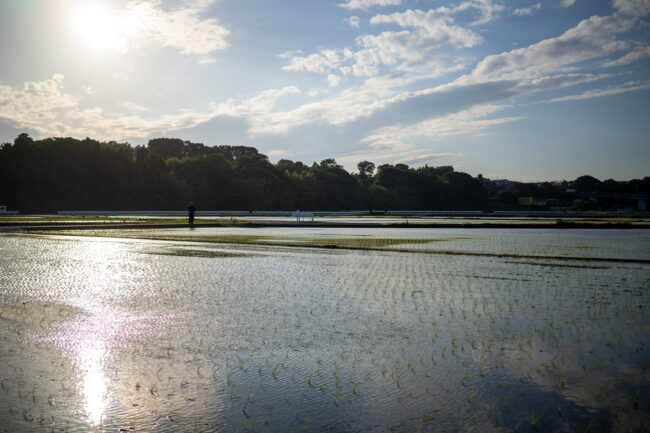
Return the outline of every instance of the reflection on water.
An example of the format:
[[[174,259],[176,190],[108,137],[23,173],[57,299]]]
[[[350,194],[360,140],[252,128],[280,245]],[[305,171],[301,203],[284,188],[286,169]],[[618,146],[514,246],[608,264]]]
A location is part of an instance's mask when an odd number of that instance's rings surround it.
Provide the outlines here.
[[[105,352],[105,348],[103,342],[91,342],[89,341],[79,354],[79,362],[82,370],[83,384],[82,388],[84,397],[86,411],[92,425],[97,426],[102,422],[106,408],[106,379],[104,375],[103,367]]]
[[[84,284],[84,289],[78,298],[72,300],[73,304],[87,312],[88,316],[82,321],[72,322],[70,331],[67,335],[71,340],[66,344],[77,348],[76,361],[80,370],[81,384],[85,412],[91,425],[98,426],[102,424],[107,406],[107,380],[105,376],[105,363],[115,339],[119,334],[119,322],[106,308],[103,299],[120,278],[121,273],[117,264],[121,258],[119,254],[121,249],[120,245],[91,239],[91,241],[77,244],[75,250],[84,263],[80,270],[80,279]]]
[[[266,431],[559,431],[624,431],[642,428],[650,412],[647,342],[650,338],[650,265],[572,260],[510,259],[380,251],[333,251],[245,246],[245,255],[235,246],[156,241],[0,236],[0,407],[0,431]],[[554,244],[568,255],[580,255],[579,247],[595,243],[588,231],[570,235]],[[627,242],[630,231],[619,237],[609,231],[608,255],[619,251],[624,257],[632,253],[613,244]],[[488,246],[498,252],[499,241],[514,249],[516,233],[504,233],[505,242],[493,231]],[[534,233],[525,238],[538,242],[524,247],[552,249],[554,240]]]
[[[108,389],[109,381],[107,374],[108,369],[107,364],[111,358],[111,351],[116,348],[127,333],[123,332],[119,318],[115,317],[114,311],[100,310],[92,305],[91,312],[81,312],[75,315],[71,319],[61,323],[55,323],[51,328],[51,340],[61,347],[63,354],[70,359],[75,370],[78,383],[75,387],[79,392],[82,406],[81,413],[85,414],[90,424],[94,426],[100,426],[104,421],[111,396]]]

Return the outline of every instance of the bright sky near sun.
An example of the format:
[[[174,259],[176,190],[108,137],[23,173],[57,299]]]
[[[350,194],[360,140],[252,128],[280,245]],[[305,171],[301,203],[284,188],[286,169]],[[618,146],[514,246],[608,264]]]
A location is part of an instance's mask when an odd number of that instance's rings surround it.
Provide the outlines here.
[[[34,137],[68,136],[144,144],[152,137],[175,137],[211,145],[251,145],[275,161],[284,158],[309,164],[331,156],[351,171],[360,162],[448,165],[471,174],[525,180],[572,179],[582,174],[621,180],[650,175],[650,0],[349,0],[1,0],[0,13],[0,142],[12,141],[22,131]]]

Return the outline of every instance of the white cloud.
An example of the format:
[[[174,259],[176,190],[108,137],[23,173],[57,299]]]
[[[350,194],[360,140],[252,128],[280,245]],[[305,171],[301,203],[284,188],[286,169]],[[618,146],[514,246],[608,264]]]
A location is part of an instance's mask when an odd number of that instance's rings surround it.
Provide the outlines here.
[[[118,140],[128,138],[144,138],[152,135],[180,129],[191,128],[213,119],[215,115],[210,112],[197,112],[190,110],[182,110],[176,114],[144,116],[137,114],[125,115],[121,113],[108,113],[98,107],[87,109],[76,109],[66,112],[65,117],[74,123],[68,123],[68,129],[67,134],[74,136],[89,136],[103,140]],[[46,135],[51,135],[49,131],[40,131]]]
[[[304,57],[298,56],[291,57],[288,64],[281,69],[288,71],[305,71],[317,73],[328,73],[339,68],[345,59],[345,52],[329,49],[325,49],[318,52]]]
[[[224,104],[218,104],[216,112],[220,114],[237,115],[244,113],[247,114],[260,114],[269,112],[276,104],[279,99],[287,95],[300,93],[300,90],[294,86],[287,86],[280,89],[273,89],[267,90],[254,97],[246,99],[243,103],[234,105],[234,101],[231,100]]]
[[[295,86],[267,90],[254,97],[215,104],[204,110],[183,110],[160,115],[129,102],[123,102],[119,113],[81,105],[81,96],[63,92],[63,76],[57,75],[41,82],[27,83],[20,89],[0,85],[0,117],[14,124],[47,135],[71,134],[111,139],[145,137],[161,132],[193,127],[221,116],[235,117],[246,122],[250,135],[282,134],[303,125],[314,124],[341,126],[369,118],[368,124],[379,125],[377,118],[388,119],[388,126],[393,118],[387,109],[411,110],[420,118],[410,120],[412,124],[399,124],[376,129],[363,142],[371,149],[404,154],[411,142],[453,134],[477,133],[492,125],[515,121],[517,117],[490,118],[504,102],[525,94],[599,80],[604,75],[580,73],[580,62],[612,55],[624,49],[630,50],[627,42],[616,39],[620,34],[631,29],[636,20],[617,14],[607,17],[591,17],[559,36],[522,48],[486,57],[478,63],[472,72],[449,83],[426,89],[414,85],[463,67],[436,52],[436,48],[450,46],[466,47],[481,43],[482,37],[470,30],[456,26],[453,20],[454,11],[439,8],[428,12],[414,10],[376,16],[370,21],[377,25],[394,24],[405,29],[358,37],[355,49],[325,49],[303,57],[300,52],[287,52],[279,56],[289,60],[285,70],[323,73],[331,87],[340,85],[343,79],[355,84],[334,94],[332,89],[311,93],[307,103],[292,106],[298,98],[286,98],[297,94],[304,100],[308,97]],[[566,97],[567,100],[601,96],[647,88],[637,84]],[[649,54],[646,46],[633,50],[615,62],[625,63]],[[355,81],[350,75],[372,78]],[[391,65],[391,71],[385,74],[384,65]],[[435,112],[437,116],[418,121]],[[419,109],[426,106],[428,115]]]
[[[526,8],[519,8],[514,10],[513,15],[520,16],[532,15],[535,11],[537,11],[541,9],[541,2]]]
[[[200,55],[204,56],[227,47],[226,37],[231,33],[215,19],[202,17],[213,0],[186,1],[172,10],[164,10],[161,0],[127,0],[122,9],[114,9],[107,6],[108,3],[90,2],[83,0],[69,0],[65,2],[70,21],[67,26],[76,30],[78,38],[82,39],[91,48],[121,52],[147,47],[168,47],[178,50],[184,54]]]
[[[357,50],[346,49],[340,50],[327,49],[305,56],[283,54],[284,59],[290,57],[289,63],[282,68],[287,71],[305,71],[317,73],[328,74],[338,71],[346,75],[351,73],[357,77],[371,77],[381,74],[381,66],[397,66],[399,70],[408,71],[413,69],[422,69],[422,65],[432,65],[437,69],[441,66],[442,56],[433,56],[430,52],[443,47],[451,47],[462,48],[475,46],[483,41],[482,37],[473,31],[454,25],[448,9],[442,8],[426,12],[413,10],[387,15],[377,15],[370,20],[372,24],[394,24],[414,30],[386,31],[376,35],[369,34],[356,37]]]
[[[399,88],[424,79],[421,75],[410,73],[400,79],[386,75],[366,80],[362,85],[347,90],[334,97],[302,106],[282,114],[291,128],[301,124],[319,122],[340,125],[373,115],[378,110],[387,108],[397,103],[418,104],[420,99],[433,101],[434,94],[440,94],[440,100],[459,100],[459,107],[468,107],[446,115],[451,106],[443,107],[437,117],[413,124],[388,126],[377,130],[363,141],[373,148],[392,151],[408,149],[408,141],[454,134],[477,133],[490,126],[515,121],[519,117],[486,118],[491,113],[502,108],[496,103],[527,94],[601,80],[605,75],[575,72],[580,62],[608,55],[626,47],[626,43],[616,39],[617,35],[631,29],[635,22],[613,14],[607,17],[595,16],[585,20],[563,34],[523,48],[489,56],[480,61],[472,72],[450,83],[433,88],[401,93]],[[377,71],[378,65],[406,61],[404,52],[416,52],[407,50],[399,54],[389,47],[400,45],[395,41],[401,39],[401,45],[414,35],[409,32],[385,32],[377,36],[357,38],[361,49],[352,55],[354,75],[371,75]],[[423,29],[435,23],[436,14],[414,12],[377,16],[375,23],[389,22]],[[358,68],[367,68],[368,72]]]
[[[373,161],[378,166],[384,163],[394,164],[401,163],[409,165],[413,165],[434,164],[440,162],[438,160],[461,156],[463,153],[451,153],[447,152],[433,153],[428,149],[419,149],[406,146],[402,149],[391,150],[389,149],[369,149],[367,148],[350,153],[335,156],[337,161],[346,167],[356,168],[357,163],[361,161]]]
[[[367,9],[371,7],[378,6],[397,6],[402,4],[402,0],[347,0],[347,3],[342,3],[338,5],[348,9]]]
[[[576,0],[562,0],[560,4],[561,6],[566,8],[574,5]]]
[[[329,74],[327,78],[328,82],[331,87],[336,87],[341,83],[342,79],[339,75],[333,74]]]
[[[630,15],[639,16],[644,16],[650,13],[650,0],[613,0],[613,6],[617,9],[623,13]]]
[[[287,116],[286,112],[275,110],[275,106],[278,100],[283,97],[292,94],[297,94],[301,92],[296,86],[288,86],[283,88],[266,90],[259,95],[245,100],[239,103],[234,100],[230,100],[225,103],[215,104],[213,114],[216,116],[224,116],[240,117],[246,119],[249,123],[249,133],[256,134],[280,133],[285,132],[300,123],[299,119],[292,119]]]
[[[77,106],[79,100],[77,96],[64,92],[63,87],[64,75],[55,73],[51,78],[41,81],[25,82],[21,89],[15,89],[10,86],[0,84],[0,118],[20,128],[30,128],[41,132],[46,124],[54,122],[61,110],[68,109]],[[55,132],[61,132],[60,126]]]
[[[129,2],[123,15],[125,26],[129,32],[128,37],[130,44],[134,46],[140,46],[152,44],[160,45],[177,49],[184,54],[206,54],[226,48],[228,44],[225,39],[231,33],[214,18],[201,19],[201,15],[214,0],[193,2],[183,7],[168,11],[161,9],[161,0],[139,0]]]
[[[442,115],[414,124],[399,124],[378,129],[363,140],[372,148],[395,150],[407,148],[409,141],[455,134],[475,133],[491,125],[515,121],[518,117],[484,119],[490,114],[503,108],[495,103],[526,94],[595,81],[607,77],[603,75],[572,73],[565,73],[576,68],[574,64],[590,59],[601,57],[625,47],[625,43],[615,40],[616,35],[632,28],[633,22],[617,16],[591,17],[556,38],[550,38],[524,48],[486,57],[476,67],[471,74],[463,76],[452,82],[434,88],[405,93],[393,98],[393,102],[413,100],[423,97],[431,98],[439,93],[442,100],[463,98],[459,101],[469,107],[457,112]],[[582,99],[642,89],[646,85],[637,85],[621,88],[590,92],[577,96],[557,99],[551,101]]]
[[[279,90],[268,91],[272,97],[267,104],[260,104],[255,97],[240,103],[231,100],[225,104],[219,104],[214,112],[220,115],[235,116],[245,118],[249,124],[249,133],[256,135],[285,133],[294,128],[302,125],[315,123],[335,125],[341,125],[352,122],[364,117],[369,117],[378,110],[389,106],[404,97],[397,89],[417,80],[413,77],[403,77],[391,75],[368,78],[361,84],[344,90],[334,96],[317,101],[304,104],[292,109],[281,111],[276,110],[274,106],[277,98],[288,93],[297,93],[297,89],[287,88]]]
[[[577,26],[568,30],[560,36],[544,40],[530,46],[495,55],[487,56],[477,65],[472,74],[472,78],[480,81],[494,79],[519,78],[540,75],[546,73],[557,72],[564,66],[573,64],[586,60],[606,55],[612,52],[625,48],[626,44],[613,38],[617,34],[630,30],[633,25],[633,21],[614,16],[599,17],[594,16],[580,22]]]
[[[409,139],[435,138],[445,136],[472,133],[494,125],[516,121],[520,117],[511,117],[488,119],[481,119],[505,107],[495,105],[477,105],[465,110],[436,117],[414,124],[402,124],[383,127],[373,132],[362,140],[372,148],[393,150],[407,148]]]
[[[460,3],[458,6],[454,7],[452,11],[455,13],[462,12],[469,9],[477,9],[480,13],[480,17],[472,25],[479,25],[484,24],[498,18],[500,13],[505,9],[501,4],[496,4],[491,0],[472,0]]]
[[[422,153],[422,151],[417,152],[419,153],[415,153],[404,156],[400,159],[395,160],[395,164],[405,164],[411,166],[420,166],[423,164],[430,164],[436,162],[441,159],[459,156],[461,154],[445,152],[439,153]]]
[[[127,138],[142,138],[158,133],[193,127],[211,120],[222,114],[216,107],[208,111],[181,110],[177,113],[159,115],[131,102],[123,102],[117,105],[125,112],[108,112],[99,107],[81,108],[82,101],[79,96],[67,93],[63,89],[64,75],[56,74],[51,78],[41,81],[23,83],[22,89],[0,84],[0,118],[20,129],[28,130],[39,136],[56,136],[67,135],[83,137],[90,136],[98,139],[115,140]],[[294,87],[264,93],[247,101],[241,108],[253,114],[270,110],[277,99],[285,94],[297,91]]]
[[[643,46],[633,50],[621,57],[615,60],[611,61],[605,63],[604,66],[609,67],[614,67],[632,63],[636,61],[650,56],[650,46]]]
[[[298,126],[313,123],[341,125],[372,115],[378,110],[387,108],[396,103],[423,96],[426,92],[400,92],[396,90],[414,81],[401,78],[385,76],[366,80],[363,85],[348,89],[333,97],[284,111],[278,111],[276,105],[279,98],[300,92],[294,87],[268,90],[257,96],[238,103],[231,101],[221,104],[214,104],[208,111],[182,110],[175,114],[156,115],[130,103],[122,104],[133,114],[109,113],[97,107],[84,109],[77,108],[76,100],[59,103],[59,108],[69,108],[63,111],[65,123],[55,121],[56,116],[41,118],[39,122],[28,122],[39,112],[29,109],[24,112],[22,118],[13,118],[13,123],[20,127],[30,128],[42,135],[61,135],[90,136],[100,139],[144,138],[152,135],[196,126],[221,116],[238,117],[244,119],[249,125],[249,132],[253,135],[276,134],[284,133]],[[501,108],[496,106],[474,106],[469,109],[411,125],[398,125],[379,129],[364,140],[375,150],[390,151],[403,150],[411,147],[405,142],[410,138],[430,138],[453,134],[474,133],[491,125],[514,121],[518,118],[477,119]],[[52,102],[52,92],[42,95]],[[43,107],[41,112],[49,108]]]
[[[418,96],[419,94],[401,91],[399,89],[423,79],[432,78],[440,74],[443,70],[433,71],[427,76],[401,76],[392,74],[374,77],[367,79],[360,85],[346,89],[334,96],[323,100],[303,105],[284,114],[288,123],[292,123],[296,125],[315,122],[341,125],[355,121],[361,118],[368,118],[378,110],[386,108],[396,103]]]
[[[370,22],[373,24],[378,24],[395,23],[404,28],[413,28],[419,31],[414,38],[402,45],[408,45],[410,44],[424,48],[434,48],[443,46],[464,47],[472,47],[482,42],[482,37],[470,30],[452,24],[453,20],[447,9],[444,8],[436,10],[430,10],[426,12],[419,10],[408,10],[404,12],[395,13],[388,15],[378,15],[372,18]]]
[[[350,17],[345,19],[344,21],[350,25],[351,27],[358,28],[360,27],[360,18],[357,16],[350,16]]]
[[[358,77],[367,77],[379,75],[381,66],[385,65],[392,66],[395,70],[413,73],[424,73],[428,75],[430,71],[445,69],[451,64],[458,61],[458,58],[432,54],[442,45],[451,41],[444,36],[434,35],[428,35],[421,32],[413,33],[407,30],[399,32],[383,32],[378,35],[368,35],[357,38],[357,43],[361,48],[352,55],[352,73]]]
[[[617,41],[614,36],[631,28],[634,22],[617,16],[588,18],[558,37],[550,38],[524,48],[485,57],[470,74],[462,76],[450,83],[431,88],[408,92],[400,90],[405,86],[458,69],[459,65],[445,65],[429,71],[427,75],[407,71],[402,75],[386,74],[367,79],[362,84],[344,90],[335,96],[299,106],[291,110],[266,112],[262,115],[245,115],[251,126],[250,131],[255,134],[274,134],[286,132],[298,126],[313,123],[341,125],[370,117],[378,111],[386,109],[398,103],[409,105],[420,104],[419,100],[446,101],[440,110],[441,114],[434,120],[405,128],[424,136],[451,134],[476,131],[489,125],[517,120],[515,118],[493,119],[482,119],[487,108],[497,103],[519,96],[603,79],[605,75],[575,73],[576,63],[603,56],[625,47],[626,43]],[[411,33],[383,32],[391,37],[357,38],[362,49],[349,55],[339,51],[334,55],[318,57],[318,61],[327,64],[327,68],[311,67],[312,71],[341,69],[341,59],[353,62],[352,72],[358,76],[377,74],[379,65],[406,61],[404,53],[399,54],[387,48],[394,38],[409,38]],[[390,14],[378,21],[401,22],[405,25],[425,27],[428,23],[426,14]],[[375,134],[370,141],[378,145],[393,145],[400,140],[389,140],[399,135],[393,130],[383,128],[381,138]],[[445,118],[444,111],[464,109]],[[385,47],[378,43],[382,39],[387,42]],[[471,107],[480,107],[477,112]],[[467,116],[476,116],[477,121]]]
[[[569,101],[584,100],[620,94],[630,92],[632,91],[645,90],[650,88],[650,83],[627,83],[624,85],[606,89],[599,89],[587,91],[580,94],[554,98],[544,102],[552,103]]]
[[[302,50],[291,50],[287,51],[277,55],[277,57],[284,59],[289,59],[295,56],[298,56],[303,54]]]

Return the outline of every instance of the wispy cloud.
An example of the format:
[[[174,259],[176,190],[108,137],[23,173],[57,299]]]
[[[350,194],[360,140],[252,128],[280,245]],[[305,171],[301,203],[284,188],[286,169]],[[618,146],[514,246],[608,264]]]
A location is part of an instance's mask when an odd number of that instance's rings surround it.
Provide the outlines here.
[[[485,34],[457,24],[458,13],[472,9],[483,17],[494,3],[472,1],[427,11],[413,10],[374,15],[369,22],[375,26],[392,26],[393,30],[359,36],[351,48],[321,49],[305,56],[301,51],[288,51],[278,56],[286,60],[285,71],[323,74],[322,88],[314,92],[292,85],[267,90],[247,97],[230,99],[189,109],[169,109],[162,112],[127,101],[114,110],[93,106],[86,94],[66,92],[63,87],[64,78],[59,73],[46,80],[26,83],[21,87],[0,85],[0,117],[13,125],[45,135],[67,134],[111,139],[138,138],[201,125],[216,119],[236,119],[240,128],[255,138],[286,134],[305,125],[334,126],[352,131],[353,141],[370,153],[389,155],[397,160],[416,161],[436,157],[435,151],[418,149],[424,143],[442,136],[490,132],[490,127],[517,121],[518,115],[498,115],[499,111],[514,104],[522,96],[612,78],[593,69],[593,64],[619,56],[605,65],[616,66],[650,56],[650,48],[627,41],[622,35],[634,29],[639,20],[620,12],[606,17],[592,16],[561,34],[524,47],[486,56],[478,61],[468,58],[454,62],[455,57],[440,54],[441,50],[457,51],[482,44]],[[588,91],[578,95],[561,96],[544,102],[558,103],[648,89],[647,83],[628,83],[623,86]],[[193,44],[168,45],[150,34],[145,40],[201,55],[222,46],[213,41],[201,48]],[[187,4],[181,9],[160,13],[167,14],[184,12],[176,17],[200,20],[208,1]],[[129,3],[129,7],[162,10],[162,2],[145,0]],[[446,73],[466,71],[463,76],[442,80]],[[541,4],[530,6],[537,11]],[[468,71],[467,64],[476,66]]]
[[[441,153],[424,153],[420,152],[420,153],[409,155],[400,159],[396,159],[395,163],[399,163],[404,164],[411,166],[420,166],[426,164],[439,163],[440,158],[441,159],[460,156],[460,154],[454,153],[445,152]]]
[[[206,56],[216,51],[225,49],[228,45],[226,39],[230,32],[213,17],[209,18],[204,17],[208,8],[215,0],[184,1],[172,9],[165,9],[161,0],[126,0],[121,8],[111,8],[108,2],[92,2],[84,0],[69,0],[63,4],[68,5],[70,17],[70,27],[77,28],[78,38],[87,38],[89,46],[97,49],[125,53],[143,48],[160,47],[168,47],[179,51],[183,54],[190,55]]]
[[[629,64],[647,57],[650,57],[650,46],[643,46],[636,48],[631,51],[618,59],[607,62],[602,66],[610,67],[614,67]]]
[[[15,89],[10,86],[0,84],[0,118],[20,128],[28,128],[38,131],[46,130],[60,134],[65,132],[65,126],[56,120],[61,111],[77,106],[80,97],[65,92],[63,87],[64,75],[55,73],[51,78],[41,81],[25,82],[21,88]],[[57,127],[49,128],[43,125],[51,125]]]
[[[127,38],[132,48],[147,45],[159,45],[177,49],[184,54],[194,54],[205,55],[227,47],[226,37],[231,33],[214,18],[200,18],[205,10],[215,0],[191,2],[172,10],[164,10],[160,0],[138,0],[127,3],[123,16],[124,24],[127,31]]]
[[[303,54],[303,50],[289,50],[284,52],[277,55],[277,57],[284,59],[291,59],[292,57],[299,56]]]
[[[487,23],[496,19],[500,16],[501,12],[505,9],[503,5],[496,3],[492,0],[469,0],[461,3],[453,9],[454,13],[460,12],[471,9],[479,11],[480,15],[478,19],[474,21],[473,25],[481,25]]]
[[[384,163],[388,163],[392,164],[399,163],[405,164],[411,166],[421,166],[427,164],[439,164],[441,160],[457,157],[462,155],[462,153],[457,153],[443,152],[437,153],[421,149],[406,148],[395,151],[391,150],[364,149],[344,154],[336,155],[336,161],[346,166],[354,167],[359,161],[369,160],[374,162],[377,166]]]
[[[487,116],[504,108],[497,105],[477,105],[465,110],[436,117],[414,124],[402,124],[384,127],[373,132],[362,140],[372,148],[387,149],[401,149],[408,146],[407,141],[413,138],[436,138],[445,136],[472,133],[486,128],[490,126],[516,121],[520,117],[511,117],[483,119]]]
[[[513,15],[518,16],[522,16],[531,15],[535,12],[541,10],[541,2],[526,8],[518,8],[513,11]]]
[[[395,67],[400,70],[413,72],[424,67],[440,67],[449,60],[442,56],[433,54],[436,50],[447,47],[464,48],[476,46],[482,42],[483,38],[472,30],[455,25],[450,10],[442,8],[425,12],[418,10],[411,10],[385,15],[376,15],[369,21],[375,25],[396,24],[406,30],[399,31],[385,31],[378,34],[368,34],[359,36],[355,41],[356,48],[326,49],[305,56],[288,52],[281,55],[290,61],[282,68],[287,71],[305,71],[314,73],[329,74],[337,71],[344,75],[352,74],[357,77],[370,77],[380,75],[383,67]]]
[[[616,39],[615,35],[629,31],[634,25],[634,21],[614,15],[605,17],[594,16],[581,22],[561,35],[543,40],[527,47],[489,56],[480,61],[472,72],[449,83],[432,88],[409,92],[400,92],[399,88],[407,83],[422,80],[417,74],[402,82],[392,79],[370,98],[366,98],[362,89],[374,88],[372,79],[366,80],[363,86],[349,89],[334,97],[297,108],[287,113],[295,124],[299,118],[342,124],[373,115],[378,110],[386,109],[396,104],[421,106],[425,100],[431,105],[445,101],[438,115],[419,122],[397,124],[377,129],[361,141],[376,150],[395,150],[408,148],[407,141],[424,137],[429,138],[457,134],[478,133],[489,126],[516,121],[518,116],[489,118],[488,115],[502,109],[503,102],[523,95],[602,80],[607,75],[575,72],[577,64],[586,60],[602,57],[627,48],[627,42]],[[374,23],[395,23],[399,25],[426,28],[434,23],[436,15],[417,11],[379,16],[373,18]],[[638,86],[626,91],[640,90]],[[620,92],[623,90],[609,90],[606,92]],[[463,104],[466,108],[458,109]],[[381,52],[391,52],[385,49]]]
[[[584,100],[620,94],[634,91],[650,89],[650,83],[627,83],[622,86],[618,86],[606,89],[599,89],[586,91],[580,94],[566,96],[554,98],[543,102],[550,103]]]
[[[613,7],[626,14],[640,17],[647,15],[650,11],[650,0],[613,0]]]
[[[377,15],[371,19],[371,24],[381,24],[394,23],[404,28],[415,28],[418,32],[418,42],[416,45],[423,47],[438,47],[442,46],[467,47],[472,47],[482,42],[482,37],[471,30],[458,26],[452,24],[453,20],[449,10],[445,8],[434,10],[430,10],[426,12],[419,10],[408,10],[404,12],[395,13],[388,15]]]
[[[118,104],[121,110],[109,112],[99,107],[84,108],[82,95],[77,95],[65,92],[63,84],[65,77],[61,74],[55,74],[51,78],[41,81],[25,82],[21,89],[0,84],[0,118],[19,129],[27,130],[39,136],[58,136],[67,135],[112,140],[130,138],[141,138],[167,131],[193,127],[210,120],[219,115],[213,110],[200,111],[192,110],[181,110],[177,113],[160,115],[132,102],[123,102]]]
[[[216,116],[211,112],[200,112],[192,110],[182,110],[178,113],[174,114],[155,115],[151,114],[145,117],[142,113],[127,114],[114,112],[107,112],[99,107],[84,109],[74,109],[66,112],[65,116],[69,121],[65,134],[73,136],[91,136],[95,138],[109,140],[117,140],[129,138],[142,138],[149,137],[155,134],[163,134],[177,130],[191,128],[211,120]],[[37,130],[44,135],[51,135],[52,124],[47,124]]]
[[[342,50],[324,49],[316,53],[305,56],[295,55],[290,58],[289,64],[281,68],[286,71],[305,71],[317,73],[329,73],[341,67],[342,63],[351,57],[353,53],[349,50]],[[287,57],[289,52],[280,56]]]
[[[334,74],[329,74],[327,78],[328,80],[329,85],[332,87],[336,87],[341,83],[342,79],[342,77],[338,75]]]
[[[360,18],[357,16],[351,16],[347,18],[344,21],[352,27],[357,28],[361,27],[360,26]]]
[[[347,0],[347,2],[339,4],[339,6],[349,9],[367,9],[371,7],[380,6],[397,6],[402,4],[403,0]]]
[[[562,67],[590,59],[600,57],[625,48],[627,44],[614,38],[614,35],[628,31],[633,27],[634,22],[617,16],[608,16],[604,17],[594,16],[580,22],[577,26],[570,29],[560,36],[547,39],[527,47],[514,50],[495,55],[488,56],[481,61],[471,74],[472,78],[478,81],[495,79],[531,77],[561,71]]]

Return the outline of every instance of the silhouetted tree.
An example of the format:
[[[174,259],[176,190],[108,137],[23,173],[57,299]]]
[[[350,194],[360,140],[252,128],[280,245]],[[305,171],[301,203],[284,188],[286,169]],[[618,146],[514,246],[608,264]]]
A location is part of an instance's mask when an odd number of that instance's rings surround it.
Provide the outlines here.
[[[375,168],[375,164],[369,161],[361,161],[356,165],[359,171],[359,175],[363,183],[365,183],[373,176]]]
[[[311,166],[285,159],[274,165],[255,148],[246,146],[208,146],[175,138],[157,138],[150,140],[146,146],[133,147],[127,143],[101,142],[92,139],[54,138],[35,140],[23,132],[12,142],[0,145],[0,200],[11,208],[27,211],[48,211],[68,209],[100,210],[105,209],[183,209],[190,198],[202,209],[303,209],[326,210],[358,209],[480,209],[486,206],[489,181],[456,171],[450,166],[412,168],[405,164],[383,164],[375,168],[373,162],[363,161],[358,164],[359,174],[351,175],[331,157]],[[549,183],[515,183],[511,191],[499,193],[499,202],[514,206],[517,197],[556,198],[570,202],[581,196],[565,192],[568,185],[585,192],[596,191],[650,195],[650,177],[619,183],[611,179],[602,182],[591,176],[581,176],[572,182],[560,186]],[[594,203],[585,203],[582,207],[591,207]]]
[[[182,139],[174,138],[155,138],[148,141],[147,148],[164,160],[172,157],[181,158],[184,153],[185,144]]]
[[[589,175],[584,175],[577,178],[573,181],[573,185],[576,190],[582,192],[589,193],[593,192],[597,192],[601,183],[598,179]]]

